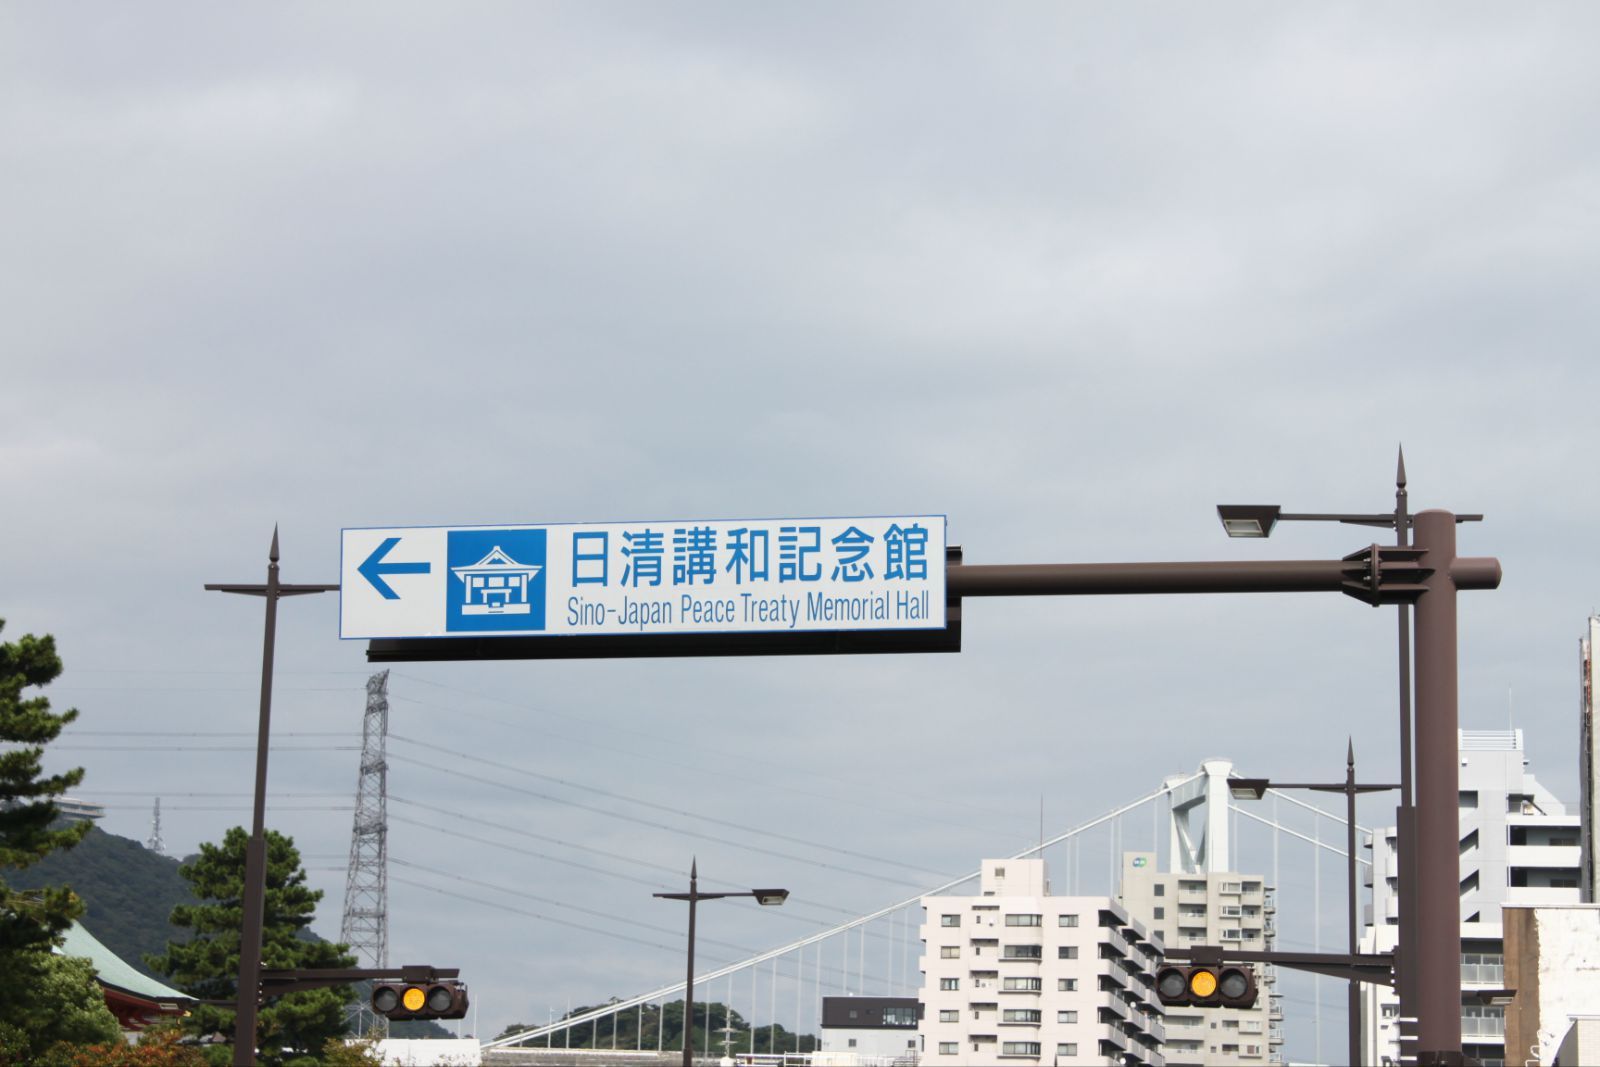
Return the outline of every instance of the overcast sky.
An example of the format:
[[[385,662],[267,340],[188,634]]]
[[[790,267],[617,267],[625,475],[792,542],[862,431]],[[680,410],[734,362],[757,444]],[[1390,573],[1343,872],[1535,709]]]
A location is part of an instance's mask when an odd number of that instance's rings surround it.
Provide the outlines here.
[[[203,582],[261,580],[273,524],[280,524],[286,581],[335,582],[343,526],[943,513],[970,563],[1339,557],[1373,539],[1358,527],[1289,525],[1267,542],[1226,540],[1213,505],[1265,501],[1304,511],[1391,509],[1396,446],[1405,445],[1413,505],[1487,514],[1461,531],[1461,552],[1501,558],[1503,588],[1462,595],[1461,724],[1525,730],[1532,769],[1561,797],[1576,798],[1577,639],[1600,602],[1594,461],[1599,198],[1597,10],[1580,4],[1408,6],[732,5],[9,5],[0,9],[0,490],[5,501],[0,593],[7,634],[53,632],[68,666],[51,697],[82,712],[50,764],[88,768],[82,795],[107,804],[106,830],[144,839],[159,795],[167,852],[182,856],[247,820],[262,625],[260,601],[202,592]],[[1086,820],[1215,755],[1281,779],[1339,778],[1350,736],[1365,779],[1396,776],[1394,616],[1339,596],[969,601],[959,656],[400,665],[391,680],[391,960],[461,966],[481,1007],[480,1031],[681,978],[681,906],[651,899],[697,856],[709,887],[786,884],[796,895],[783,917],[730,903],[702,917],[702,937],[760,949],[907,896],[1038,838]],[[294,836],[326,897],[317,929],[337,936],[366,677],[365,644],[338,640],[336,596],[287,601],[281,615],[270,823]],[[1310,946],[1315,875],[1338,893],[1338,865],[1283,851],[1285,947]],[[1292,1005],[1290,1056],[1316,1055],[1308,997],[1344,1001],[1327,982]],[[622,929],[557,901],[634,921],[623,941],[561,923]],[[1098,846],[1085,889],[1105,892],[1109,838]],[[1147,848],[1153,823],[1141,814],[1120,841]],[[712,963],[740,953],[703,941]]]

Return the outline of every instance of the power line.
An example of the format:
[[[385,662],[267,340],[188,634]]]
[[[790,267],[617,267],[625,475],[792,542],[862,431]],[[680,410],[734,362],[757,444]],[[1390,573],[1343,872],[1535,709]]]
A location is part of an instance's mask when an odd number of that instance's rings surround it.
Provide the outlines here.
[[[440,746],[434,745],[393,734],[396,741],[523,776],[560,785],[674,815],[691,818],[800,845],[899,867],[906,870],[943,877],[945,873],[875,855],[811,841],[637,798],[597,787],[589,786]]]
[[[596,725],[592,717],[519,702],[395,671],[395,676],[423,685],[506,706],[519,711],[570,720],[592,734]],[[614,733],[639,736],[658,746],[688,747],[695,756],[708,755],[736,763],[743,755],[708,748],[702,744],[688,745],[680,738],[639,729],[602,724],[602,728]],[[838,786],[847,786],[854,795],[858,795],[861,783],[857,780],[826,774],[800,767],[791,769],[798,773]],[[837,792],[822,794],[809,793],[760,779],[745,779],[768,789],[776,788],[831,800],[837,800]],[[603,748],[609,755],[619,751],[611,746],[601,746],[594,741],[562,735],[552,735],[576,744]],[[453,713],[475,717],[500,726],[513,726],[485,714],[445,708]],[[397,700],[426,707],[446,707],[409,697],[395,696]],[[659,749],[643,753],[622,752],[659,763]],[[993,833],[993,827],[976,824],[964,824],[971,828]],[[1004,817],[1010,814],[996,809],[985,809],[989,814]],[[720,762],[715,765],[719,774],[726,774],[727,763]],[[943,798],[936,793],[924,798],[941,803]]]
[[[407,757],[391,756],[393,760],[420,767],[513,792],[607,817],[650,827],[680,836],[691,837],[857,876],[905,886],[915,886],[915,883],[825,862],[751,844],[737,842],[681,827],[614,812],[532,790],[489,779]]]
[[[668,888],[673,884],[658,880],[652,881],[517,847],[448,828],[442,827],[392,814],[389,821],[426,829],[446,835],[452,839],[468,840],[500,850],[551,862],[656,890]],[[791,897],[789,903],[853,916],[855,911],[828,904]],[[786,909],[776,912],[776,918],[813,925],[826,924],[827,920],[807,917]],[[681,871],[638,861],[645,866],[659,869],[677,878],[681,876]],[[628,861],[627,857],[590,849],[608,857]],[[519,831],[514,828],[488,824],[515,833]],[[470,822],[472,817],[445,812]],[[711,881],[707,884],[731,885],[732,883]],[[408,804],[397,797],[390,798]],[[874,937],[883,937],[875,932]]]
[[[417,871],[510,895],[522,900],[530,900],[581,913],[612,922],[638,927],[655,933],[678,935],[681,931],[625,918],[613,912],[606,912],[531,893],[523,888],[511,888],[391,857],[390,863]],[[706,943],[713,943],[737,952],[749,954],[753,950],[735,944],[707,939]],[[697,937],[697,944],[701,943],[701,939]]]

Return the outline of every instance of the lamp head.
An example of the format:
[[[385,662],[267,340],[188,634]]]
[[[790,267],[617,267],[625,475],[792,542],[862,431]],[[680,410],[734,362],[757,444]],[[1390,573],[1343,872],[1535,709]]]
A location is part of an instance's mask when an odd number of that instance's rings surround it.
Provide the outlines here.
[[[1239,800],[1260,800],[1271,783],[1268,778],[1234,778],[1229,780],[1230,793],[1233,798]]]
[[[1281,513],[1281,507],[1276,505],[1219,505],[1216,510],[1229,537],[1268,537]]]
[[[751,895],[763,906],[774,906],[783,904],[789,894],[788,889],[758,889],[751,891]]]

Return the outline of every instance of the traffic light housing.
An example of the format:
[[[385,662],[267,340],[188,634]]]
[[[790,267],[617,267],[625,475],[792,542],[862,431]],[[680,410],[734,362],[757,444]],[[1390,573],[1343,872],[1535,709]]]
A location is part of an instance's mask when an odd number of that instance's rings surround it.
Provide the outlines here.
[[[468,1007],[467,987],[458,981],[443,980],[427,982],[380,982],[374,985],[370,1001],[374,1012],[391,1020],[424,1019],[460,1019],[465,1017]]]
[[[1163,1004],[1175,1006],[1249,1008],[1255,1005],[1258,993],[1254,971],[1247,966],[1228,964],[1215,965],[1167,964],[1158,969],[1156,977],[1157,996]]]

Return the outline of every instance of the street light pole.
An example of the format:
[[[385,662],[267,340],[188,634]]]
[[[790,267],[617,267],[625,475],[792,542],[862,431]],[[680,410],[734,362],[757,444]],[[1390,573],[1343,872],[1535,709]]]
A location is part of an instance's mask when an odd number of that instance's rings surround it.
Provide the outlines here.
[[[1400,788],[1395,784],[1358,784],[1356,780],[1352,738],[1347,743],[1346,777],[1340,784],[1301,783],[1281,783],[1268,779],[1240,778],[1230,781],[1230,792],[1238,799],[1260,799],[1268,789],[1297,789],[1344,793],[1346,800],[1347,842],[1347,934],[1349,959],[1357,958],[1359,932],[1358,915],[1356,832],[1356,796],[1361,793],[1385,791]],[[1348,1063],[1354,1067],[1361,1063],[1361,1034],[1359,1004],[1361,976],[1349,975],[1347,997]]]
[[[682,1054],[682,1067],[692,1067],[693,1059],[692,1028],[696,906],[699,901],[735,897],[751,897],[764,906],[781,905],[790,893],[787,889],[760,889],[732,892],[700,892],[697,887],[697,860],[691,860],[690,887],[688,893],[654,893],[657,898],[687,901],[689,906],[687,960],[687,970],[684,999]]]
[[[275,525],[269,552],[267,579],[263,584],[206,583],[206,590],[263,597],[265,601],[265,620],[251,836],[247,845],[242,904],[242,923],[234,1037],[233,1067],[253,1067],[261,983],[261,962],[266,866],[266,846],[264,821],[277,606],[280,597],[337,591],[340,585],[287,584],[279,580],[279,538]]]
[[[1396,861],[1399,868],[1398,915],[1398,950],[1396,954],[1395,988],[1400,1008],[1397,1022],[1402,1056],[1416,1038],[1417,913],[1414,785],[1412,656],[1411,605],[1403,602],[1397,605],[1399,676],[1400,741],[1400,800],[1396,822]],[[1396,545],[1402,548],[1409,547],[1411,521],[1408,511],[1407,481],[1402,450],[1397,461],[1395,508]]]

